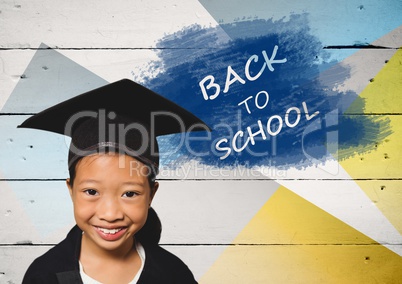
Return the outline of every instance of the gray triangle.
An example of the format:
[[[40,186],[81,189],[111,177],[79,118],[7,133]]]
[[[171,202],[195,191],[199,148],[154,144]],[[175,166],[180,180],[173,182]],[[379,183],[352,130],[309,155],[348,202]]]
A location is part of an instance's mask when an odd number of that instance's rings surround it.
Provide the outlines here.
[[[42,43],[33,57],[21,78],[2,109],[3,113],[36,113],[46,108],[82,93],[107,84],[108,82],[80,65]]]

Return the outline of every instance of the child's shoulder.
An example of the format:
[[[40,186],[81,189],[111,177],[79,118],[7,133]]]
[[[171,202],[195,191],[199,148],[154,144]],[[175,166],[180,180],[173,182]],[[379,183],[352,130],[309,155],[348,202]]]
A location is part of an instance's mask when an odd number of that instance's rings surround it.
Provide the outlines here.
[[[23,283],[37,283],[32,279],[51,279],[57,282],[56,277],[57,273],[68,271],[74,271],[77,265],[77,258],[76,254],[79,253],[79,245],[80,247],[79,239],[81,232],[78,227],[74,227],[69,233],[67,237],[62,241],[58,244],[49,250],[41,256],[35,259],[29,267],[24,277]]]
[[[152,278],[156,276],[161,277],[161,279],[165,279],[165,283],[169,283],[170,280],[172,284],[173,283],[196,283],[196,282],[192,273],[185,263],[178,257],[172,253],[158,245],[145,245],[144,248],[146,253],[146,257],[144,269],[143,273],[141,276],[148,280],[148,281],[144,283],[150,283],[151,277],[154,282],[153,283],[163,283],[161,282],[157,282],[157,279]]]

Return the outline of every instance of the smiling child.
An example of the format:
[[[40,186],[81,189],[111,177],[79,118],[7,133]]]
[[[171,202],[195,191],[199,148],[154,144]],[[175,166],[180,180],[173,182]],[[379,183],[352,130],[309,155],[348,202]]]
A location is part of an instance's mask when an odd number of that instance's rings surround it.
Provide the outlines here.
[[[20,127],[40,129],[66,135],[72,138],[68,157],[69,177],[66,181],[73,204],[76,226],[70,231],[65,239],[33,262],[24,276],[23,283],[147,283],[196,283],[193,275],[186,265],[178,258],[158,245],[161,233],[161,223],[151,205],[159,186],[155,179],[159,169],[159,152],[156,136],[189,131],[210,130],[201,120],[179,106],[144,87],[129,80],[124,79],[78,96],[43,111],[26,120]]]

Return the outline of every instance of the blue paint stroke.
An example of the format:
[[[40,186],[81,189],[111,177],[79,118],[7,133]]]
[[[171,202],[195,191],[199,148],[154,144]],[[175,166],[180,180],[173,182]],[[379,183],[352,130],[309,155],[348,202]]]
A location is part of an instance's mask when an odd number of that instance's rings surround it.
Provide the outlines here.
[[[325,55],[319,40],[310,33],[306,15],[291,15],[288,21],[254,20],[225,25],[223,30],[230,31],[231,39],[223,38],[221,27],[215,28],[188,27],[175,34],[167,36],[158,43],[160,61],[153,63],[148,71],[157,73],[163,68],[156,78],[145,80],[145,85],[189,110],[202,119],[213,129],[210,139],[202,141],[190,141],[178,149],[176,145],[181,145],[181,135],[164,136],[160,140],[162,152],[168,153],[161,157],[163,165],[196,158],[202,163],[221,167],[242,165],[246,166],[267,165],[303,167],[325,161],[338,150],[358,147],[361,152],[372,149],[374,144],[390,134],[389,122],[359,115],[353,116],[342,115],[352,102],[363,107],[365,102],[354,92],[338,92],[333,90],[334,84],[344,82],[350,75],[350,71],[339,65],[327,79],[320,77]],[[256,136],[255,146],[249,143],[247,148],[239,153],[233,151],[226,159],[219,159],[227,152],[215,150],[215,143],[225,137],[230,141],[239,129],[245,132],[244,138],[238,140],[238,147],[244,144],[248,136],[246,129],[249,125],[254,133],[259,129],[257,123],[259,119],[262,123],[266,137]],[[260,57],[258,63],[252,64],[255,68],[250,71],[253,76],[258,73],[264,61],[262,55],[264,49],[270,57],[275,46],[279,46],[276,59],[286,58],[287,62],[283,64],[276,64],[273,72],[265,70],[259,79],[252,81],[247,80],[245,74],[245,63],[254,53]],[[267,134],[266,125],[270,116],[279,115],[284,122],[286,111],[293,106],[301,110],[300,122],[293,128],[284,125],[281,131],[275,137]],[[215,100],[204,100],[199,83],[206,75],[213,75],[221,88],[221,92]],[[256,108],[254,103],[250,103],[251,115],[247,112],[244,106],[237,105],[250,96],[254,97],[261,91],[269,92],[269,104],[263,109]],[[234,82],[227,93],[223,93],[228,65],[247,83]],[[319,114],[309,121],[302,105],[304,101],[310,115],[319,110]],[[193,139],[206,137],[206,133],[195,133],[190,135]],[[340,150],[342,160],[355,153]],[[297,121],[296,112],[292,111],[289,117],[290,122]],[[271,131],[275,131],[277,124],[273,123]],[[214,94],[214,89],[210,89],[210,95]]]

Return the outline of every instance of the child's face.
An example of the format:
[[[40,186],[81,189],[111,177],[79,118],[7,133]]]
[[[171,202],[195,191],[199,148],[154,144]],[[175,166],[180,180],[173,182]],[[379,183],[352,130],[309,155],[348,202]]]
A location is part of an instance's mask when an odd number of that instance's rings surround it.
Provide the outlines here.
[[[140,162],[131,157],[108,153],[84,157],[79,162],[76,167],[76,176],[71,187],[68,179],[67,181],[74,208],[74,214],[77,224],[84,232],[83,241],[92,248],[110,251],[131,249],[133,242],[133,235],[140,230],[145,223],[150,205],[158,185],[151,189],[147,176],[147,168]]]

